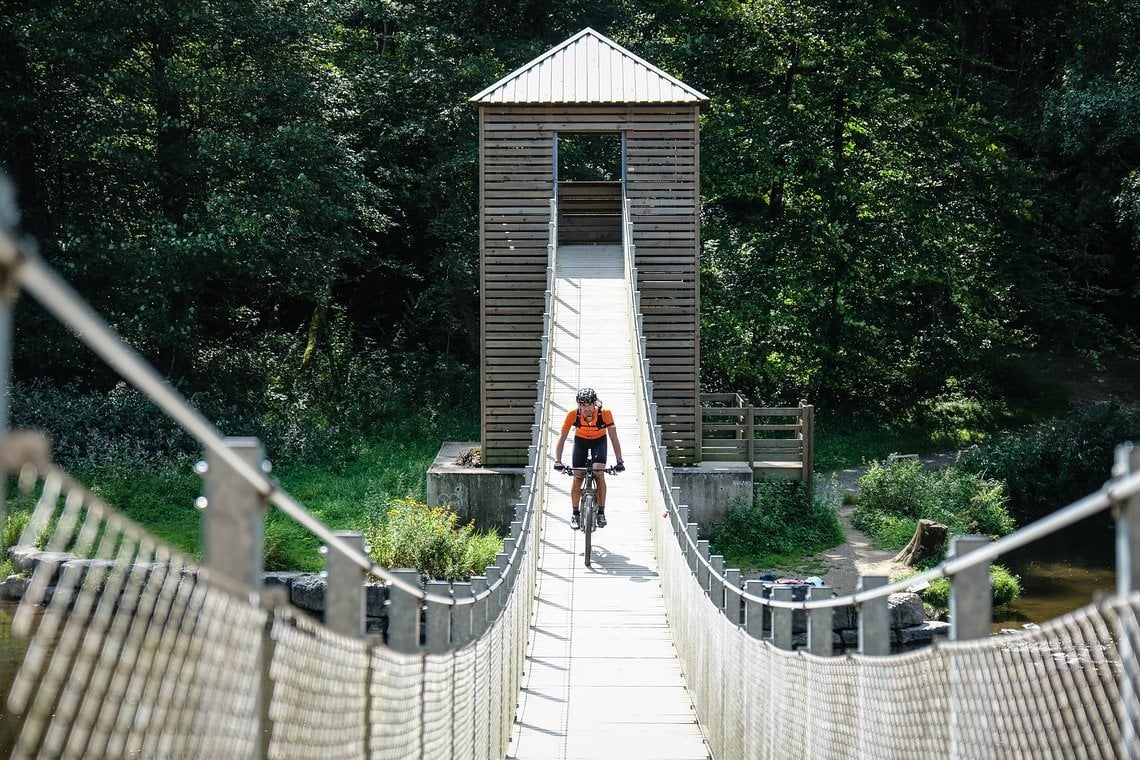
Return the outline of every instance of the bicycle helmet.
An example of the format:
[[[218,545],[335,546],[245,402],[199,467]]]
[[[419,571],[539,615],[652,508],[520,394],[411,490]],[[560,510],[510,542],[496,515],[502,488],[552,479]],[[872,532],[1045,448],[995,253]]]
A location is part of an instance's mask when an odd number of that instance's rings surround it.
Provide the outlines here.
[[[578,391],[576,399],[578,404],[588,404],[595,403],[597,399],[597,395],[594,389],[586,387]]]

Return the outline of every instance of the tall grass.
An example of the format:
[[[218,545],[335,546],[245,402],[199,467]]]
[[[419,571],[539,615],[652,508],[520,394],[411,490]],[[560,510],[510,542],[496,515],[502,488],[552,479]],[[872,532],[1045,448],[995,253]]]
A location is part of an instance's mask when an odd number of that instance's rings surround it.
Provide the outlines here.
[[[201,455],[196,443],[134,391],[120,385],[106,393],[54,387],[44,383],[22,387],[13,396],[14,422],[19,426],[45,429],[51,434],[56,460],[103,499],[168,543],[191,556],[201,557],[201,515],[194,507],[195,498],[202,493],[202,482],[192,467]],[[391,499],[424,499],[427,470],[444,440],[472,440],[478,433],[474,406],[459,397],[440,394],[427,404],[388,396],[375,405],[371,418],[329,430],[318,419],[301,417],[281,436],[265,428],[267,417],[232,412],[217,426],[228,433],[254,434],[268,432],[266,446],[278,483],[332,530],[366,530],[369,516]],[[316,571],[324,567],[318,540],[285,515],[273,509],[265,522],[265,563],[267,569]],[[23,508],[9,497],[12,514],[17,517]]]

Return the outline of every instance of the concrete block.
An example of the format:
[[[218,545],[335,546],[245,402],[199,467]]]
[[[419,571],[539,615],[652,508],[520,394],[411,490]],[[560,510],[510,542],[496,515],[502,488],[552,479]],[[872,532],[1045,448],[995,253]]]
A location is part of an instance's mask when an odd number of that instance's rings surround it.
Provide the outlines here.
[[[456,512],[462,525],[472,521],[478,531],[494,529],[502,536],[508,535],[525,477],[525,467],[479,467],[457,464],[458,457],[480,444],[468,442],[445,442],[427,473],[426,500],[430,506],[449,506]]]
[[[299,572],[283,571],[273,571],[264,573],[263,578],[263,588],[267,590],[269,589],[278,588],[284,589],[287,593],[290,592],[293,581],[305,574]]]
[[[929,643],[936,637],[948,638],[950,629],[950,623],[939,621],[923,621],[921,624],[898,630],[898,643],[903,644]]]
[[[700,535],[705,536],[709,534],[713,526],[723,521],[729,507],[737,503],[751,503],[753,496],[752,470],[748,464],[743,462],[709,462],[693,466],[679,466],[673,468],[673,485],[680,489],[680,502],[689,506],[689,520],[700,524]]]

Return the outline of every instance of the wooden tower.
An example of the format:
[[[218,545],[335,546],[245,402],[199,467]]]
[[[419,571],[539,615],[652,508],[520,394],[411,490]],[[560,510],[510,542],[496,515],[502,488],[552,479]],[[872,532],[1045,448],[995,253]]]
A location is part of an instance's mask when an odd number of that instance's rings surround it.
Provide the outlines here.
[[[671,464],[696,463],[700,455],[699,358],[699,109],[708,98],[588,27],[471,98],[479,113],[480,184],[480,233],[482,458],[488,466],[525,465],[530,441],[541,347],[551,201],[558,194],[560,243],[612,242],[621,229],[612,223],[623,195],[630,200],[642,311],[655,400]],[[612,135],[620,149],[620,178],[610,182],[559,182],[559,135]]]

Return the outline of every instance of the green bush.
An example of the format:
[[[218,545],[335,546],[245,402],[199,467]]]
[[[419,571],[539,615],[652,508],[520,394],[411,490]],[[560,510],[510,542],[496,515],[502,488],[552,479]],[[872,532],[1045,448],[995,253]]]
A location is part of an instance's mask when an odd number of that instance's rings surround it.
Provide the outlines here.
[[[873,462],[861,479],[858,501],[853,514],[853,525],[875,539],[877,545],[891,549],[900,549],[910,540],[919,519],[928,519],[946,525],[950,534],[977,534],[998,537],[1012,533],[1015,525],[1006,507],[1006,497],[1002,483],[953,467],[929,470],[916,460]]]
[[[754,501],[750,504],[737,504],[729,508],[723,521],[714,527],[710,539],[710,550],[714,553],[724,555],[728,564],[743,568],[773,566],[787,563],[785,559],[814,553],[842,543],[845,537],[837,515],[835,501],[819,488],[813,500],[809,499],[803,483],[760,480],[754,487]]]
[[[1002,565],[991,565],[990,572],[992,603],[995,609],[1009,605],[1018,599],[1022,591],[1019,578]],[[924,603],[928,605],[937,613],[946,613],[949,609],[950,583],[948,578],[938,578],[931,582],[929,586],[921,594]]]
[[[959,465],[968,471],[1004,481],[1009,499],[1009,509],[1018,523],[1023,525],[1070,503],[1100,488],[1110,476],[1115,447],[1122,442],[1140,438],[1140,412],[1115,401],[1081,407],[1067,415],[987,443],[964,454]]]
[[[472,525],[458,526],[458,516],[447,507],[432,507],[411,499],[397,498],[389,501],[384,512],[369,517],[364,532],[366,541],[370,544],[374,561],[381,566],[391,568],[416,568],[425,578],[455,581],[481,573],[503,547],[503,542],[495,533],[476,533]]]
[[[926,487],[927,481],[925,468],[921,462],[916,460],[890,460],[886,462],[872,462],[859,482],[859,506],[860,510],[885,512],[900,517],[917,518],[931,510],[931,490]]]

